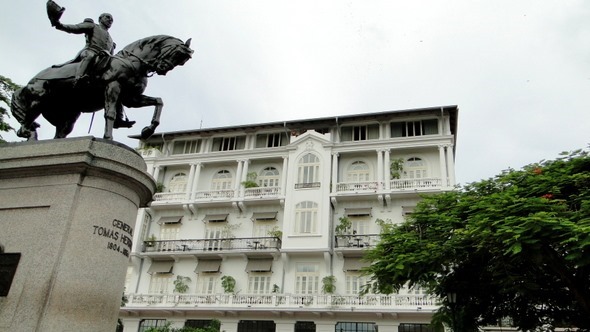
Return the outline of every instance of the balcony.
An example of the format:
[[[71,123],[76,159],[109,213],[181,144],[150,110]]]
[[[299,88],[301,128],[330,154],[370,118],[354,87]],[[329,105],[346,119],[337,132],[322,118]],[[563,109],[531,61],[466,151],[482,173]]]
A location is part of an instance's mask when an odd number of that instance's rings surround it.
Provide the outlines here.
[[[379,242],[380,238],[379,234],[357,234],[355,235],[336,235],[335,238],[334,251],[338,256],[355,257],[361,257],[363,254],[363,250],[373,247]]]
[[[193,310],[197,307],[202,310],[222,310],[226,308],[233,311],[239,310],[264,309],[291,311],[310,309],[319,310],[324,309],[332,311],[340,308],[350,311],[351,306],[358,310],[418,310],[432,311],[439,307],[437,298],[427,295],[405,294],[392,294],[388,295],[378,294],[371,294],[362,296],[356,295],[340,295],[318,294],[314,295],[290,294],[231,294],[219,293],[217,294],[126,294],[129,303],[121,310],[132,311],[136,308],[148,307],[153,308],[173,308],[177,310],[184,308]]]
[[[352,192],[356,193],[361,192],[376,192],[379,188],[379,183],[374,181],[369,182],[350,182],[338,183],[336,189],[338,193]]]
[[[442,188],[442,180],[439,178],[419,178],[417,179],[397,179],[391,180],[390,185],[391,191],[415,190],[428,189],[438,189]]]
[[[181,208],[185,204],[200,206],[198,205],[210,205],[229,204],[242,201],[266,203],[282,199],[281,194],[281,187],[257,187],[253,188],[246,188],[242,197],[236,195],[235,189],[213,190],[206,190],[189,193],[185,192],[166,192],[156,193],[153,198],[153,201],[150,207],[163,209],[175,207]]]
[[[276,237],[253,237],[249,238],[205,239],[160,240],[152,241],[143,241],[142,253],[152,256],[180,256],[184,255],[197,256],[205,256],[212,253],[214,254],[222,252],[229,253],[244,253],[247,255],[250,253],[254,255],[277,253],[281,248],[281,239]]]

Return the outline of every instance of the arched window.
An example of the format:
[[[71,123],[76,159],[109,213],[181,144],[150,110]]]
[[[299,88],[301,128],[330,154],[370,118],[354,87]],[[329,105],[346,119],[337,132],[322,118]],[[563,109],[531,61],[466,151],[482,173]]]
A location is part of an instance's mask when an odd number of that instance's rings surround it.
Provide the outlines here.
[[[231,188],[232,182],[232,177],[231,173],[227,170],[221,170],[214,175],[212,181],[212,190],[220,190],[233,189]]]
[[[179,173],[175,175],[172,178],[169,183],[168,188],[170,192],[182,193],[186,191],[187,179],[187,177],[185,173]]]
[[[318,204],[314,202],[310,201],[304,201],[296,205],[295,212],[295,234],[311,234],[317,232]]]
[[[425,162],[420,158],[416,157],[408,158],[404,164],[404,178],[414,179],[427,178],[427,167]]]
[[[264,187],[278,187],[280,178],[279,177],[279,171],[274,167],[267,167],[261,171],[259,177],[258,175],[258,180],[259,186]]]
[[[354,161],[348,168],[346,176],[347,182],[362,182],[369,181],[370,175],[369,166],[365,162],[361,161]]]
[[[319,187],[319,170],[320,162],[318,157],[312,153],[308,153],[301,158],[298,163],[298,179],[296,188],[302,188]]]

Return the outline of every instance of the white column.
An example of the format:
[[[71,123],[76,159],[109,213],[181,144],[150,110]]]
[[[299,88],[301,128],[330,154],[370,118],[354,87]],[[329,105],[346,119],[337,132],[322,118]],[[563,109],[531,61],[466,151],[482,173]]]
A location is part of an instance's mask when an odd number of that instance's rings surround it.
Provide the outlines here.
[[[202,163],[199,162],[195,164],[195,172],[193,180],[192,188],[191,193],[191,197],[194,199],[196,193],[198,189],[198,185],[201,171],[204,166]]]
[[[161,166],[154,166],[153,174],[152,175],[155,181],[158,182],[159,182],[158,179],[161,168]]]
[[[449,179],[449,186],[453,186],[457,183],[454,182],[456,181],[455,176],[455,168],[454,157],[453,146],[448,144],[447,149],[447,167]]]
[[[239,321],[237,320],[221,320],[221,326],[220,330],[226,332],[237,332],[238,328],[238,325]]]
[[[398,332],[399,330],[399,323],[395,322],[377,322],[379,332]]]
[[[440,168],[440,174],[443,188],[448,186],[448,181],[446,165],[446,160],[445,147],[444,145],[440,145],[438,146],[439,150]]]
[[[238,196],[238,194],[241,183],[240,179],[241,179],[242,170],[243,164],[243,160],[238,160],[238,165],[236,173],[236,182],[234,188],[234,197]]]
[[[295,321],[275,321],[275,331],[278,332],[293,332],[295,327]]]
[[[335,330],[336,321],[317,321],[315,322],[316,326],[316,332],[334,332]]]
[[[287,181],[288,167],[288,157],[283,157],[283,167],[281,177],[281,195],[284,196],[285,196],[286,192]]]
[[[242,161],[243,163],[242,172],[240,184],[247,180],[248,169],[250,161],[248,160],[244,160]],[[239,188],[241,192],[238,196],[243,197],[244,195],[245,188],[242,188],[244,187],[240,185]]]
[[[333,153],[332,156],[332,174],[331,179],[332,185],[331,192],[336,194],[337,190],[338,178],[338,168],[339,154],[337,153]]]
[[[192,188],[194,179],[195,169],[196,164],[191,163],[190,165],[190,169],[186,187],[186,191],[185,198],[186,200],[190,200],[191,198]]]
[[[383,158],[383,150],[377,150],[377,158],[378,156],[377,165],[377,176],[378,188],[381,189],[383,188],[383,180],[384,182],[383,175],[384,171]]]
[[[137,332],[139,329],[140,320],[137,318],[121,318],[124,327],[123,332]]]
[[[390,166],[391,162],[390,158],[391,152],[389,149],[385,149],[387,150],[384,150],[384,174],[385,190],[389,190],[391,186],[391,175]]]

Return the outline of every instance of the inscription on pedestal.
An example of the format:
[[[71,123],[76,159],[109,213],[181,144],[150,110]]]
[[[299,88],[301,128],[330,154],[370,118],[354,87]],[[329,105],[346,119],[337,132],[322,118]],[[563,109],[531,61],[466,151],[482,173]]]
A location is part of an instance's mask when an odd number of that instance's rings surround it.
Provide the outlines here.
[[[93,227],[93,234],[95,235],[104,237],[109,239],[106,245],[107,249],[120,253],[128,258],[132,246],[133,228],[128,224],[116,219],[112,220],[112,227],[106,227],[95,225]]]

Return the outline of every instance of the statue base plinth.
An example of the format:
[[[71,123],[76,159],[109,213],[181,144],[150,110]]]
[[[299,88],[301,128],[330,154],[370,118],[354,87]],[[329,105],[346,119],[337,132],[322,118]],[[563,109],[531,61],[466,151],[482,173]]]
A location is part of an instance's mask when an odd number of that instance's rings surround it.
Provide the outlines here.
[[[142,158],[133,150],[121,144],[91,137],[4,144],[0,145],[0,243],[6,253],[20,253],[20,260],[6,296],[0,296],[0,331],[114,331],[116,326],[138,208],[146,206],[152,198],[155,186]]]

